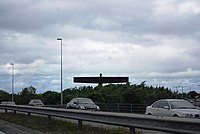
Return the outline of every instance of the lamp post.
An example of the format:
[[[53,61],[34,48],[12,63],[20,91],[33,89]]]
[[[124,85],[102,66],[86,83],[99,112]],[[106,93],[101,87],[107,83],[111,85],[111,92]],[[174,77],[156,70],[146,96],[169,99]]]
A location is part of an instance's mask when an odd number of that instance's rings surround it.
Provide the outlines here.
[[[62,93],[63,88],[62,75],[62,38],[57,38],[57,40],[61,41],[61,105],[63,105],[63,91]]]
[[[10,64],[12,67],[12,76],[11,74],[12,78],[12,103],[14,100],[14,63],[10,63]]]
[[[178,88],[181,86],[174,86],[176,90],[176,100],[177,98]]]
[[[182,90],[182,100],[183,98],[183,88],[188,86],[181,86]]]

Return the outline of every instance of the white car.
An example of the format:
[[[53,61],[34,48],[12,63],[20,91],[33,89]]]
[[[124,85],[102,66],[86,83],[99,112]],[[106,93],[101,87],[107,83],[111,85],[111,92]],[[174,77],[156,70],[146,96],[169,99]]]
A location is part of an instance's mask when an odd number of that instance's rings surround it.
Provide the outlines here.
[[[163,99],[155,102],[150,106],[147,107],[146,110],[145,114],[159,116],[163,116],[180,117],[196,118],[200,118],[200,110],[195,107],[194,105],[189,102],[185,100],[179,99]]]
[[[2,101],[1,104],[4,105],[16,105],[14,101]]]
[[[44,103],[39,99],[32,99],[31,101],[30,99],[29,105],[32,106],[44,106]]]

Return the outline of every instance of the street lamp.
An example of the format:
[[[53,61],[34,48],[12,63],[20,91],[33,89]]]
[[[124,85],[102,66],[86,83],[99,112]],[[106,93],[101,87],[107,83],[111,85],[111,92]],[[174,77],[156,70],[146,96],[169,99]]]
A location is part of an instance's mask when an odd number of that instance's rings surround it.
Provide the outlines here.
[[[14,63],[10,63],[10,64],[12,67],[12,103],[14,100]]]
[[[177,98],[178,88],[181,86],[174,86],[176,90],[176,100]]]
[[[182,90],[182,100],[183,98],[183,88],[188,86],[181,86]]]
[[[62,75],[62,38],[57,38],[57,40],[61,41],[61,105],[63,105],[63,91],[62,93],[63,88]]]

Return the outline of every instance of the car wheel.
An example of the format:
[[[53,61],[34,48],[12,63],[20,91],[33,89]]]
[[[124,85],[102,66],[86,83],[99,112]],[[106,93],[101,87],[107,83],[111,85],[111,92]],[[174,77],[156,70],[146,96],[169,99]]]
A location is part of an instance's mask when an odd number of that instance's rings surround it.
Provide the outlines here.
[[[82,110],[80,106],[76,109]]]
[[[178,115],[176,114],[174,114],[173,117],[178,117]]]

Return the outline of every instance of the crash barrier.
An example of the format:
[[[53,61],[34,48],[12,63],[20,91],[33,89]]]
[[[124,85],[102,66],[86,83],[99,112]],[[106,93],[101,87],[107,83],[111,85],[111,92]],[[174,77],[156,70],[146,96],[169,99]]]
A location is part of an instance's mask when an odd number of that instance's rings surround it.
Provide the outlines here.
[[[101,111],[114,112],[118,112],[133,113],[137,113],[144,114],[147,106],[147,104],[139,104],[123,103],[94,103],[96,104],[100,107]],[[66,108],[66,105],[45,105],[45,107],[61,108]]]
[[[146,111],[147,104],[139,104],[123,103],[96,103],[99,107],[100,105],[101,110],[104,111],[115,112],[119,112],[134,113],[145,113],[145,109]]]
[[[99,107],[100,105],[100,109],[103,111],[116,112],[134,113],[144,114],[146,110],[146,108],[148,105],[152,105],[151,104],[147,104],[133,103],[96,103]],[[200,102],[198,106],[197,103],[194,103],[195,106],[200,107]]]
[[[54,108],[44,107],[33,107],[29,106],[13,105],[12,106],[6,105],[0,105],[0,109],[4,109],[6,113],[9,109],[10,110],[14,111],[14,113],[19,112],[23,112],[28,113],[28,117],[32,114],[47,115],[50,120],[52,116],[65,118],[77,120],[80,127],[82,126],[82,122],[85,121],[99,123],[107,124],[111,125],[129,127],[130,129],[130,134],[134,134],[135,132],[135,128],[145,129],[159,131],[170,132],[178,134],[183,134],[181,133],[190,134],[199,134],[200,132],[200,119],[185,118],[167,117],[158,117],[149,115],[126,113],[105,112],[97,111],[77,110],[65,109]]]

